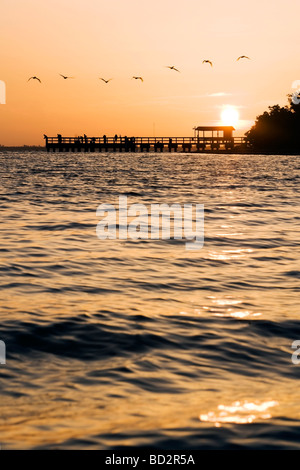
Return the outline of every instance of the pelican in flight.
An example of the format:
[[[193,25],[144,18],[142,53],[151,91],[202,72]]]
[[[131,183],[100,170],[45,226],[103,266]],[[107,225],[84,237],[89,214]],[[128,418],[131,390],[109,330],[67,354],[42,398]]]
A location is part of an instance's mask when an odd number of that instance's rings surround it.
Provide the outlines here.
[[[69,78],[73,79],[74,77],[65,76],[61,74],[59,74],[62,78],[66,80],[67,79],[71,79]]]
[[[144,81],[142,77],[138,76],[133,76],[132,79],[141,80],[143,82]]]
[[[41,83],[41,81],[38,77],[34,76],[33,76],[29,78],[28,81],[32,79],[37,80]]]
[[[173,70],[179,72],[181,72],[176,68],[174,67],[176,66],[165,66],[171,70]]]
[[[106,80],[103,78],[99,77],[99,79],[105,82],[106,84],[110,82],[109,81],[113,80],[110,78],[111,79]]]
[[[245,59],[252,60],[247,56],[243,55],[239,57],[238,56],[237,61],[239,61],[241,59]]]
[[[210,67],[213,67],[213,63],[209,60],[202,60],[204,61],[201,63],[205,64],[203,63],[208,63],[212,66]]]

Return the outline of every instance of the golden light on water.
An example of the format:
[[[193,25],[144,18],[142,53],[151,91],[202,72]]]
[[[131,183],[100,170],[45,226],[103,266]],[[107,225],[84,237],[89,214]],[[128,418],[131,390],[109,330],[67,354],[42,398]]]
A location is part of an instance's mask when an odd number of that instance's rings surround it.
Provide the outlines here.
[[[222,252],[211,250],[209,251],[208,256],[210,259],[215,260],[221,260],[225,261],[227,260],[240,259],[246,257],[248,253],[252,253],[254,251],[253,250],[249,248],[250,249],[245,249],[225,250],[220,251]]]
[[[200,421],[205,422],[214,423],[216,427],[220,427],[223,424],[248,424],[260,419],[270,419],[272,416],[268,409],[278,405],[278,402],[273,400],[259,403],[250,402],[246,400],[242,402],[237,401],[228,406],[226,405],[218,405],[217,411],[210,411],[206,414],[201,414],[199,417]]]

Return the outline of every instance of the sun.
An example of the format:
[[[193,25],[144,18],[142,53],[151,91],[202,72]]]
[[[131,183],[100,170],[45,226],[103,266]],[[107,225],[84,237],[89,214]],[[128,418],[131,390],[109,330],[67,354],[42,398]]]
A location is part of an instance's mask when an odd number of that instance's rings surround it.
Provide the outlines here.
[[[232,106],[226,106],[223,110],[221,114],[221,116],[222,124],[228,126],[236,126],[239,120],[239,114],[236,108]]]

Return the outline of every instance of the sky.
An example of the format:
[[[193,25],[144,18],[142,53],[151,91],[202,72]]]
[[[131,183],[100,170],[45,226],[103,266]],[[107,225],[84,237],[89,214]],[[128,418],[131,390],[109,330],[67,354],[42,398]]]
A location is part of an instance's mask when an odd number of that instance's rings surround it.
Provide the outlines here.
[[[300,0],[212,0],[204,2],[200,0],[50,0],[0,0],[1,16],[0,41],[0,79],[6,84],[6,104],[0,104],[0,145],[43,145],[43,134],[73,136],[86,134],[90,136],[112,135],[145,136],[193,136],[193,126],[220,124],[220,116],[225,106],[231,106],[240,113],[235,135],[243,135],[251,126],[258,115],[274,104],[287,105],[287,94],[292,92],[292,82],[300,79],[299,34]],[[63,80],[58,74],[71,75],[74,79]],[[133,80],[131,76],[143,76],[144,82]],[[249,56],[251,60],[235,60],[241,55]],[[113,78],[107,85],[98,78]],[[205,59],[212,60],[213,66],[201,63]],[[181,73],[168,69],[168,65],[177,67]],[[36,75],[42,82],[27,79]]]

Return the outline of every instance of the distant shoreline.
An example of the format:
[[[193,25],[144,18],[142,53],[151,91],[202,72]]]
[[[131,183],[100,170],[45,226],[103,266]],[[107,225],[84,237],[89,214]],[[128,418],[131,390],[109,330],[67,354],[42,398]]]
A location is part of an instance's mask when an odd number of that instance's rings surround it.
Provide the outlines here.
[[[42,151],[46,151],[46,150],[45,146],[32,145],[14,146],[8,146],[0,145],[0,152],[5,151],[10,151],[14,150],[27,151],[37,150]]]

